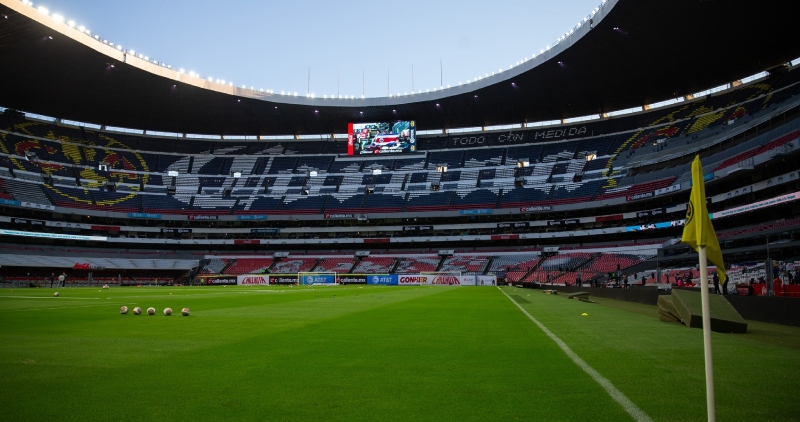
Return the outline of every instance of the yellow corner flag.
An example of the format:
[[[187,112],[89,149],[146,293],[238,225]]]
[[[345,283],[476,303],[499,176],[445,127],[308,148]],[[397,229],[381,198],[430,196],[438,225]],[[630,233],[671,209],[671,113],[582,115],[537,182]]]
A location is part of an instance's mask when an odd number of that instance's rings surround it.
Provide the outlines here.
[[[704,178],[699,155],[694,159],[692,166],[692,181],[693,185],[687,210],[685,225],[681,241],[697,251],[699,246],[706,246],[707,260],[716,266],[721,285],[725,285],[727,278],[720,246],[707,211]]]

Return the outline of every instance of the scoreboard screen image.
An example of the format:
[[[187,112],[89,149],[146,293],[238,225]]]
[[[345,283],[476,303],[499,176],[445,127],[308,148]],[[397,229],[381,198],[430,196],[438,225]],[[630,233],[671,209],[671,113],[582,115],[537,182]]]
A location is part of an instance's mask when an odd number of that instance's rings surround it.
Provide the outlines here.
[[[414,121],[398,121],[394,122],[366,123],[349,123],[348,128],[348,155],[377,154],[391,154],[416,152],[416,129]]]

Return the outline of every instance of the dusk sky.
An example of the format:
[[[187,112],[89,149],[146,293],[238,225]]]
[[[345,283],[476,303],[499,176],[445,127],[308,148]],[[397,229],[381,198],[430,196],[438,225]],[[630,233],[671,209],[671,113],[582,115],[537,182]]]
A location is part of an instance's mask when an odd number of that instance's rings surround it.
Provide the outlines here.
[[[339,94],[360,97],[363,91],[367,97],[387,96],[387,81],[392,94],[412,91],[412,81],[416,91],[440,86],[440,61],[443,86],[454,85],[513,64],[535,53],[568,31],[600,4],[601,0],[532,1],[516,0],[442,2],[415,0],[393,1],[326,1],[308,0],[274,1],[141,0],[128,2],[89,0],[33,0],[35,6],[46,6],[51,13],[58,13],[110,41],[170,64],[174,68],[259,89],[306,93],[310,68],[310,91],[319,97]]]

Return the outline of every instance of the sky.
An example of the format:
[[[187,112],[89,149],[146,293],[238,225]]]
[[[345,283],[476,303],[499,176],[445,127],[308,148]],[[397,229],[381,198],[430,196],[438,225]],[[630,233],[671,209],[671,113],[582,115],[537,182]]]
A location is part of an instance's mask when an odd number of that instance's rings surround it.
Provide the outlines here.
[[[34,7],[43,6],[87,28],[107,40],[142,53],[178,69],[259,89],[313,94],[317,97],[337,95],[377,97],[406,92],[416,91],[457,84],[511,65],[534,54],[568,31],[600,4],[602,0],[563,0],[558,2],[535,0],[454,1],[418,0],[381,1],[351,0],[330,1],[310,0],[215,1],[203,0],[147,0],[125,1],[91,0],[33,0]]]

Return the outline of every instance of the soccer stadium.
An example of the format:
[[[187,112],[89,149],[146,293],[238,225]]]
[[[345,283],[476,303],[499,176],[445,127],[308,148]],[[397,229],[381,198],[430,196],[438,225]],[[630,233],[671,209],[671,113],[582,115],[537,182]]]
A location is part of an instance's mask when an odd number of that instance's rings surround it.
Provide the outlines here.
[[[713,371],[712,402],[719,420],[765,421],[800,420],[795,400],[800,379],[800,53],[792,2],[604,0],[568,32],[513,65],[463,83],[377,97],[299,95],[228,83],[151,58],[116,44],[29,0],[0,0],[0,368],[2,420],[419,420],[688,421],[710,419],[707,370]],[[683,240],[692,189],[705,187],[704,204],[690,204],[713,224],[724,261],[698,264],[698,253]],[[708,279],[713,368],[705,360],[699,287]],[[696,156],[703,170],[692,172]]]

